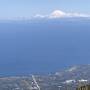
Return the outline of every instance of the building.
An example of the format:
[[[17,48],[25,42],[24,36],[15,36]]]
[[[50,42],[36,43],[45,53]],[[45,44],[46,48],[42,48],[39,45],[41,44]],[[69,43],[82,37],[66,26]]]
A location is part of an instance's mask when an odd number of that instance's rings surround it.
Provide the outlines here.
[[[84,86],[80,86],[75,90],[90,90],[90,85],[85,85]]]

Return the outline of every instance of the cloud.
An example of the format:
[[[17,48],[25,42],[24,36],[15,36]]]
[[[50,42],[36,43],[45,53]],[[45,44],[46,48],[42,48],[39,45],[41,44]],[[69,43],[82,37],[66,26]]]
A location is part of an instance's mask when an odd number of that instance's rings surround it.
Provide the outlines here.
[[[49,16],[49,18],[58,18],[63,17],[67,14],[65,12],[58,10],[56,10],[52,12]]]
[[[66,16],[69,17],[90,17],[90,15],[86,14],[78,13],[66,13]]]
[[[33,17],[35,18],[45,18],[49,16],[45,15],[42,15],[38,14]]]
[[[64,12],[60,10],[56,10],[51,13],[52,14],[46,15],[42,15],[38,14],[33,17],[38,18],[50,18],[48,19],[58,18],[71,17],[90,17],[90,15],[88,14],[76,13],[70,13]]]

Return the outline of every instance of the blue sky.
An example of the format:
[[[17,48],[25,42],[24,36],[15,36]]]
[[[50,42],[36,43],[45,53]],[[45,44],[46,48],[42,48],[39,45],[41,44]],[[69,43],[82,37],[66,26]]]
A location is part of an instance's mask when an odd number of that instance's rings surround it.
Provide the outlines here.
[[[44,14],[42,15],[46,14],[49,14],[55,10],[61,10],[65,12],[77,12],[81,13],[90,14],[90,0],[0,0],[0,19],[5,19],[19,17],[17,18],[22,17],[30,18],[30,17],[35,15],[38,14]]]

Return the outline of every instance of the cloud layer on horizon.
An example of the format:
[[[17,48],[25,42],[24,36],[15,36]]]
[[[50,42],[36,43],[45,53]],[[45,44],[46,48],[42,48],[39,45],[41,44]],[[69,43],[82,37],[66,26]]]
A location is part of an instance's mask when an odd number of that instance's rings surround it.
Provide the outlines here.
[[[64,12],[60,10],[56,10],[52,12],[49,14],[44,15],[46,14],[43,15],[41,14],[32,15],[34,16],[28,16],[28,17],[21,15],[23,16],[16,17],[4,18],[0,18],[0,21],[4,21],[3,20],[7,21],[11,20],[10,21],[16,20],[15,21],[21,20],[19,21],[23,20],[28,21],[26,20],[31,20],[32,21],[34,19],[45,19],[43,18],[48,19],[52,19],[65,18],[74,18],[78,17],[76,18],[80,17],[84,18],[82,17],[87,18],[90,20],[90,14],[77,13],[71,12],[67,13],[69,12]]]
[[[33,17],[36,18],[50,18],[48,19],[58,18],[71,17],[90,17],[90,15],[88,14],[76,13],[67,13],[60,10],[56,10],[51,13],[52,14],[46,15],[42,15],[38,14]]]

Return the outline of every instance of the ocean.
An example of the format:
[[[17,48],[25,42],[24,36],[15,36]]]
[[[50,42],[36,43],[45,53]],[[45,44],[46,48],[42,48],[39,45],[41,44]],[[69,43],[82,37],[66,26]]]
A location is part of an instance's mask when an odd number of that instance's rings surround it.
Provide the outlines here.
[[[26,75],[34,73],[39,73],[39,74],[55,72],[60,70],[66,67],[76,65],[86,64],[90,64],[90,19],[62,19],[58,20],[42,20],[24,21],[7,21],[0,22],[0,76],[5,75]]]

